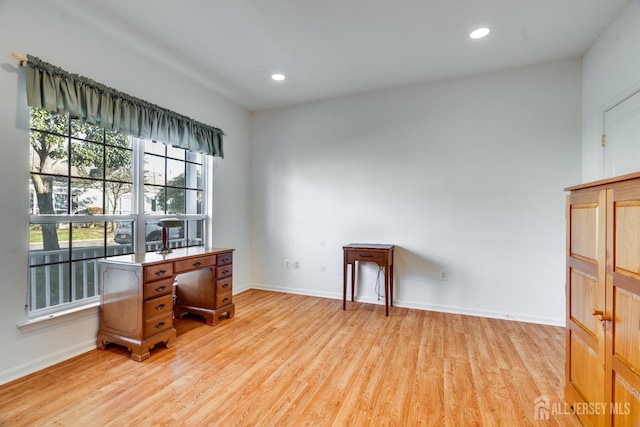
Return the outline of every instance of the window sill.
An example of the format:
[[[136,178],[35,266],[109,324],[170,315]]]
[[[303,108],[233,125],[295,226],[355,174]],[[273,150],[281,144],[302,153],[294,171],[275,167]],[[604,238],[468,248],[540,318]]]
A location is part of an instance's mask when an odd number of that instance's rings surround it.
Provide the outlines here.
[[[89,304],[42,316],[29,319],[26,321],[17,325],[18,328],[22,334],[24,334],[55,326],[68,322],[77,320],[86,317],[98,315],[100,303],[101,302],[97,301]]]

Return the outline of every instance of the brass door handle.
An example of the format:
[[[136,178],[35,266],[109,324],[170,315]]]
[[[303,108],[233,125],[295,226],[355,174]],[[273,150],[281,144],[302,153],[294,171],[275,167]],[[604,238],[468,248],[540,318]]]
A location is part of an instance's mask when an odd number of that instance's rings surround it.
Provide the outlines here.
[[[599,316],[599,320],[602,321],[608,321],[612,320],[612,317],[610,316],[605,315],[605,312],[601,310],[598,310],[594,308],[592,311],[592,315],[597,316]]]

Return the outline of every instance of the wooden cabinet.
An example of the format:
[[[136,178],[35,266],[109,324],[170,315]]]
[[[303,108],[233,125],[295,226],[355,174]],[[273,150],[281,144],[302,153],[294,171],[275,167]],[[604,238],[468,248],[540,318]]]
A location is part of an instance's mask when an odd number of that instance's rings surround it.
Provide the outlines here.
[[[638,173],[568,188],[567,205],[567,267],[566,290],[567,309],[566,328],[566,371],[565,398],[585,426],[640,426],[640,173]]]
[[[124,346],[130,350],[132,359],[142,361],[150,356],[150,349],[163,342],[168,348],[176,344],[176,331],[173,325],[174,303],[174,287],[193,289],[191,293],[187,292],[183,302],[177,295],[178,305],[188,301],[196,314],[209,315],[206,322],[214,325],[216,316],[222,313],[231,318],[234,314],[231,281],[232,249],[209,249],[198,247],[177,249],[169,254],[148,253],[140,255],[124,255],[100,260],[101,301],[99,330],[97,336],[97,347],[103,350],[108,342]]]

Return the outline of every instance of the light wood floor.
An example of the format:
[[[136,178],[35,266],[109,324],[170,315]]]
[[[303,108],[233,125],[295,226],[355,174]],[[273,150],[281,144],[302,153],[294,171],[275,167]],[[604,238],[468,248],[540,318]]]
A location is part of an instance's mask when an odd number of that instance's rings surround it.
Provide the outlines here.
[[[178,336],[175,348],[153,348],[151,358],[141,363],[133,362],[124,348],[113,346],[91,352],[0,387],[0,425],[15,426],[127,426],[132,425],[245,426],[391,426],[580,426],[575,416],[567,414],[552,414],[549,421],[534,420],[534,401],[539,395],[548,398],[551,405],[563,405],[564,336],[561,328],[392,307],[390,316],[385,318],[383,306],[349,303],[346,313],[342,309],[342,301],[253,290],[235,296],[236,317],[211,328],[197,318],[176,320]]]

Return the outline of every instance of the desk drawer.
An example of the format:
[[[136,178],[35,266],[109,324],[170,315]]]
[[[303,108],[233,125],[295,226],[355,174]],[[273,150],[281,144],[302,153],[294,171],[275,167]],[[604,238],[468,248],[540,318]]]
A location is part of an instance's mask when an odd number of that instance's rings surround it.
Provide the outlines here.
[[[155,298],[155,297],[167,294],[172,293],[173,287],[173,277],[160,281],[156,281],[144,284],[144,299]]]
[[[228,277],[232,275],[232,265],[225,265],[227,266],[217,267],[216,270],[216,279],[218,279]]]
[[[353,263],[354,261],[365,262],[371,262],[385,264],[388,262],[388,253],[380,251],[354,250],[349,250],[347,253],[347,263]]]
[[[144,306],[144,318],[149,319],[165,313],[170,313],[172,309],[173,305],[173,294],[169,294],[164,296],[152,299],[145,301]]]
[[[173,276],[173,263],[166,263],[162,264],[151,265],[144,267],[144,281],[149,282],[162,279]]]
[[[199,257],[186,260],[180,261],[175,262],[175,272],[179,273],[205,267],[212,266],[216,265],[216,255],[211,256]]]
[[[164,315],[145,320],[144,325],[144,337],[147,338],[173,327],[172,322],[172,314],[171,312]]]
[[[232,252],[227,252],[218,255],[217,264],[219,266],[229,264],[231,264],[232,260]]]
[[[218,280],[216,282],[216,290],[217,294],[221,294],[223,293],[232,291],[232,279],[233,278],[229,277],[224,279]]]
[[[232,293],[230,292],[226,292],[224,293],[218,294],[216,298],[216,308],[218,309],[232,303]]]

